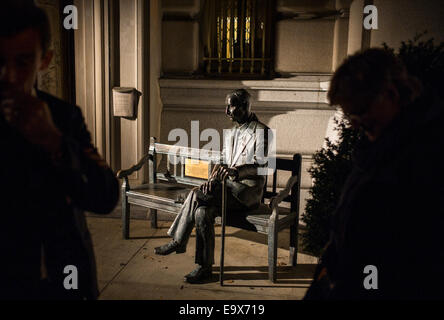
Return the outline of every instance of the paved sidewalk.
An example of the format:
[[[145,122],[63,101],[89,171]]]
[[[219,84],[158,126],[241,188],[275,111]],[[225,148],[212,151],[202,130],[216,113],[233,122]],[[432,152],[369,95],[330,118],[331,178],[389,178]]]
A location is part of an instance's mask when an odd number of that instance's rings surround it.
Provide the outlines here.
[[[279,234],[278,265],[278,282],[274,284],[268,281],[267,254],[266,236],[264,235],[235,228],[227,227],[226,234],[225,275],[225,284],[222,288],[219,284],[220,227],[216,225],[216,241],[214,274],[212,282],[192,285],[183,282],[183,276],[194,269],[194,252],[195,242],[194,231],[188,245],[188,251],[183,254],[172,254],[168,256],[158,256],[154,254],[154,248],[171,240],[166,233],[171,222],[161,221],[158,229],[151,229],[148,220],[131,220],[130,240],[122,240],[121,219],[89,216],[87,221],[93,239],[98,271],[99,286],[101,293],[100,299],[163,299],[167,300],[174,299],[204,300],[217,299],[225,300],[250,299],[272,299],[276,300],[301,299],[310,283],[316,262],[315,258],[302,254],[298,255],[299,263],[297,267],[288,267],[288,232],[284,231]]]

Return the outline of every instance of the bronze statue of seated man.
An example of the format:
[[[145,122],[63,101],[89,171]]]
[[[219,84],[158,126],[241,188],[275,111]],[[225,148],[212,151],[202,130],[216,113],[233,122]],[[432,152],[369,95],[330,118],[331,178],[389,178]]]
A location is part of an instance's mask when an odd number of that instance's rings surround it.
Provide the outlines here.
[[[223,164],[215,166],[207,182],[200,186],[193,189],[188,195],[178,215],[167,233],[174,239],[165,245],[155,248],[155,254],[166,255],[173,252],[180,253],[185,252],[187,243],[193,228],[196,227],[196,249],[195,260],[197,268],[184,277],[184,281],[191,283],[201,283],[211,278],[214,261],[214,252],[215,240],[214,221],[216,217],[221,215],[221,182],[228,177],[226,181],[227,189],[227,224],[253,230],[254,226],[245,219],[245,214],[248,210],[258,207],[262,198],[266,176],[257,170],[265,166],[268,149],[268,127],[259,121],[255,114],[250,111],[250,95],[245,89],[238,89],[227,95],[226,115],[235,123],[234,127],[225,134],[223,152],[222,151]]]

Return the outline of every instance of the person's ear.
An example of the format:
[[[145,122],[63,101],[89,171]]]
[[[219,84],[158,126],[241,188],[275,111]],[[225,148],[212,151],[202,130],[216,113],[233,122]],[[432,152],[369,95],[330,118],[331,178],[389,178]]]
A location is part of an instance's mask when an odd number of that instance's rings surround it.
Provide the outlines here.
[[[391,85],[387,92],[388,96],[390,99],[394,104],[398,104],[399,102],[400,96],[398,90],[392,85]]]
[[[48,67],[53,57],[54,53],[54,51],[52,50],[47,50],[45,54],[42,58],[41,63],[39,70],[40,71],[46,70]]]

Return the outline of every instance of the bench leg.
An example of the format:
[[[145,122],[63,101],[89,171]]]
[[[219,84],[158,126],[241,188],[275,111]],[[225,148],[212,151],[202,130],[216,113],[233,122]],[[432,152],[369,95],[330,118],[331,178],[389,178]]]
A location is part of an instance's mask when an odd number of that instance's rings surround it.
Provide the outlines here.
[[[290,249],[289,263],[292,267],[297,265],[297,260],[298,232],[298,227],[295,223],[294,225],[290,226],[290,238],[289,251]]]
[[[122,204],[122,225],[123,239],[127,239],[129,238],[129,234],[130,214],[130,205],[128,202],[128,198],[126,195],[126,185],[122,185],[122,192],[121,196],[122,200],[121,206]]]
[[[277,274],[277,249],[278,235],[277,230],[275,225],[273,225],[269,227],[268,238],[268,253],[269,275],[269,280],[274,283],[276,282]]]
[[[151,224],[151,228],[156,229],[158,228],[157,219],[157,209],[150,209],[150,216]]]

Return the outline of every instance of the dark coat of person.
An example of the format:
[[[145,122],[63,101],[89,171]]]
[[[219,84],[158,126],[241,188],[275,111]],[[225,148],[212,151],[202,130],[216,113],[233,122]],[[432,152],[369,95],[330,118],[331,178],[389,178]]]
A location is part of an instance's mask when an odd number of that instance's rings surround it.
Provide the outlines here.
[[[353,169],[345,184],[336,210],[332,220],[332,231],[330,240],[320,260],[313,282],[306,295],[305,300],[316,299],[444,299],[444,107],[443,102],[435,98],[423,97],[413,104],[405,108],[383,135],[375,143],[369,143],[365,138],[355,150]],[[367,276],[376,276],[376,283],[367,279],[374,289],[366,289],[364,285]],[[368,270],[364,272],[365,266],[376,266],[377,273]]]
[[[2,184],[1,189],[1,216],[0,250],[2,257],[0,268],[0,296],[4,299],[95,299],[98,295],[95,259],[90,234],[88,230],[84,214],[85,210],[101,214],[109,213],[116,205],[118,198],[118,183],[112,171],[100,157],[93,146],[80,109],[43,92],[38,92],[38,97],[48,104],[54,123],[63,135],[61,158],[53,160],[43,149],[29,143],[21,134],[11,127],[0,116],[0,175]],[[78,289],[65,290],[64,279],[72,273],[65,273],[65,266],[76,266],[78,273]],[[42,280],[42,272],[47,274],[46,280]]]

